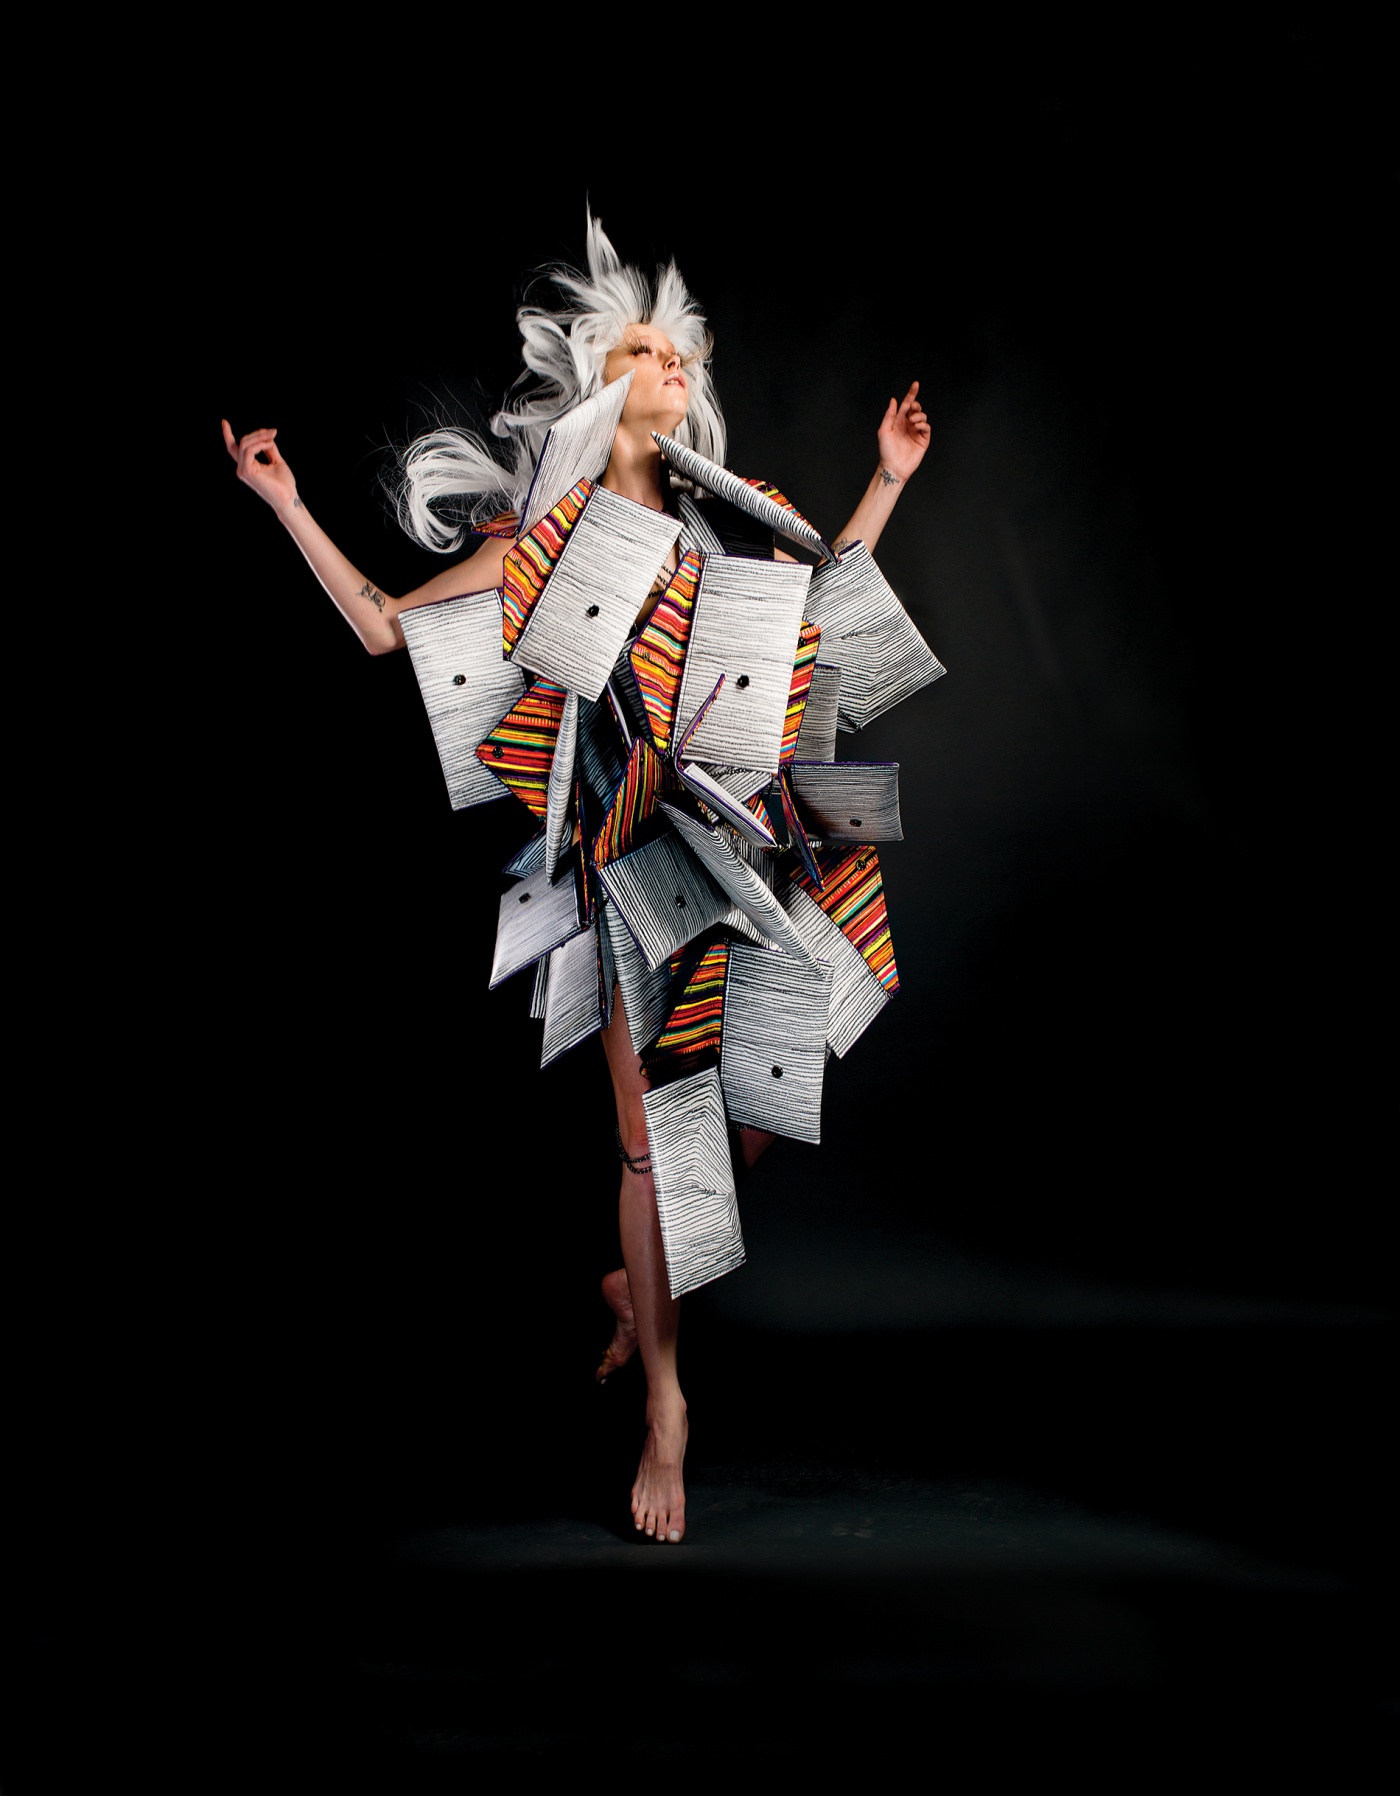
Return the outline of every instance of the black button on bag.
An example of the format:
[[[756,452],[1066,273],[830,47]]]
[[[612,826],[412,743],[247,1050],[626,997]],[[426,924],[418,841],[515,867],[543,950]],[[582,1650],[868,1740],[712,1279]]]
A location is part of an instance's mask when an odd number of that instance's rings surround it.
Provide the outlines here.
[[[520,894],[518,901],[519,903],[523,904],[530,901],[531,894],[528,891]]]
[[[851,827],[860,828],[862,821],[860,818],[851,818],[849,821]]]
[[[466,676],[459,673],[453,677],[452,683],[456,686],[460,686],[466,684]]]
[[[504,755],[504,751],[501,745],[497,744],[492,747],[493,758],[498,760],[502,759]]]
[[[783,1069],[779,1065],[774,1065],[771,1070],[773,1078],[781,1078],[783,1075]]]
[[[684,894],[677,894],[675,898],[675,904],[677,908],[685,908],[686,904],[686,900]]]
[[[738,677],[736,683],[737,687],[741,690],[747,688],[750,682],[748,675],[744,674]]]
[[[598,604],[594,603],[587,608],[586,614],[590,619],[599,615],[600,608]]]

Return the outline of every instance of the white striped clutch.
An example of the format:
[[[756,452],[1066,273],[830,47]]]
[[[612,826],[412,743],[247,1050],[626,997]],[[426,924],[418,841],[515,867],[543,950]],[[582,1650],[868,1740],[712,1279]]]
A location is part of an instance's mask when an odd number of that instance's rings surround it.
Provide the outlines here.
[[[735,942],[730,946],[725,988],[720,1074],[726,1108],[731,1121],[813,1143],[820,1141],[820,1108],[826,1057],[826,1026],[833,975],[830,964]]]
[[[880,762],[845,762],[815,763],[794,760],[789,769],[794,794],[810,838],[844,844],[903,840],[898,791],[899,764]]]
[[[678,949],[724,920],[730,906],[728,897],[688,851],[673,830],[668,827],[647,842],[597,867],[597,878],[617,908],[650,970],[659,969]]]
[[[802,959],[808,953],[773,891],[740,852],[726,832],[707,823],[672,799],[661,799],[659,805],[714,882],[752,923],[763,939]]]
[[[600,1008],[598,935],[596,924],[549,953],[544,1009],[544,1025],[541,1061],[542,1068],[601,1029],[603,1021]]]
[[[740,1266],[745,1256],[737,1206],[724,1104],[717,1072],[713,1068],[646,1092],[643,1099],[662,1240],[672,1298],[679,1297]]]
[[[675,715],[689,735],[683,751],[687,760],[777,773],[786,713],[811,570],[803,564],[725,557],[705,560],[702,568]],[[694,721],[722,678],[724,683],[698,723]]]
[[[462,809],[506,796],[508,790],[476,755],[477,747],[525,691],[521,670],[501,658],[502,606],[499,591],[463,594],[434,604],[409,608],[399,614],[412,666],[423,698],[453,808]]]
[[[581,912],[577,882],[572,876],[553,886],[543,866],[507,890],[500,900],[496,945],[489,985],[491,989],[573,937],[587,926]]]
[[[860,728],[945,672],[864,545],[858,541],[842,551],[839,561],[814,572],[808,593],[807,617],[821,627],[821,661],[841,668],[839,702],[840,726],[849,731]]]
[[[690,448],[660,433],[652,433],[666,459],[680,474],[750,515],[772,530],[818,555],[823,562],[836,560],[835,553],[810,523],[795,512],[780,505],[746,481]]]
[[[594,702],[600,698],[657,574],[680,532],[679,520],[598,486],[591,491],[534,603],[514,647],[513,661]]]
[[[521,515],[516,537],[523,538],[582,478],[597,479],[606,469],[633,377],[630,371],[557,420],[546,434]]]

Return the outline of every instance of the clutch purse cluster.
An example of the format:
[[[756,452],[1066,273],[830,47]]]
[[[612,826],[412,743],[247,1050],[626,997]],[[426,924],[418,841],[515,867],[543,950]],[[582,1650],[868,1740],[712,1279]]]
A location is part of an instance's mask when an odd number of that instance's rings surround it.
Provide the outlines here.
[[[730,1142],[735,1125],[818,1143],[827,1056],[846,1054],[899,989],[878,848],[901,838],[897,763],[838,760],[836,744],[945,672],[862,542],[835,551],[776,488],[737,476],[665,436],[656,439],[671,470],[712,501],[681,493],[675,513],[645,508],[600,486],[631,376],[623,377],[555,424],[544,445],[499,587],[402,612],[400,619],[454,809],[512,797],[530,812],[530,836],[506,867],[490,984],[532,968],[531,1013],[543,1022],[542,1066],[609,1026],[620,993],[632,1044],[650,1076],[644,1107],[671,1292],[678,1297],[744,1261]],[[677,565],[639,630],[637,623],[674,551]],[[748,547],[714,523],[715,512],[746,525]],[[776,560],[752,544],[782,546],[794,559]]]

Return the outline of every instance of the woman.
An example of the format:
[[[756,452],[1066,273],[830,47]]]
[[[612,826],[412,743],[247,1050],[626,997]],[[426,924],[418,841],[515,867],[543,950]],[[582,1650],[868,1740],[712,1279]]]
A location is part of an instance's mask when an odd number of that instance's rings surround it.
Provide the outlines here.
[[[398,513],[409,532],[440,554],[459,549],[472,529],[489,532],[473,552],[400,599],[385,594],[341,553],[309,515],[271,429],[255,430],[238,439],[223,420],[224,441],[241,480],[270,505],[336,605],[372,655],[404,647],[402,612],[458,595],[501,588],[514,538],[514,513],[520,512],[545,433],[553,421],[627,373],[633,377],[600,486],[653,511],[667,510],[670,495],[657,432],[722,463],[725,445],[722,417],[709,385],[705,324],[673,264],[659,274],[654,291],[638,272],[621,264],[597,221],[589,218],[587,276],[562,272],[552,276],[567,302],[560,312],[525,306],[519,312],[527,368],[539,378],[534,390],[492,420],[495,434],[513,439],[514,466],[504,466],[464,432],[436,431],[411,446],[405,457]],[[656,1541],[679,1543],[686,1527],[682,1467],[687,1435],[686,1407],[676,1371],[679,1300],[670,1296],[643,1105],[648,1081],[633,1047],[619,992],[603,1040],[614,1089],[622,1170],[619,1217],[624,1267],[604,1277],[603,1294],[615,1318],[615,1332],[596,1374],[600,1382],[640,1350],[647,1383],[646,1438],[630,1501],[636,1529]],[[900,403],[891,398],[878,430],[878,468],[834,547],[839,552],[859,538],[872,550],[904,485],[922,461],[931,431],[913,383]],[[740,1136],[745,1164],[751,1166],[773,1137],[752,1128]],[[652,610],[678,560],[673,547],[637,623]]]

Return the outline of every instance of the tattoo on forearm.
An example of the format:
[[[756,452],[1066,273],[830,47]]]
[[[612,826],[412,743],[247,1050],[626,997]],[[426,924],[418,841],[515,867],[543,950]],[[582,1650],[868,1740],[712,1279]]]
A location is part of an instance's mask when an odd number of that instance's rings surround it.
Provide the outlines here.
[[[366,581],[360,590],[360,595],[371,600],[381,613],[383,610],[385,601],[383,596],[373,586],[370,582]]]
[[[839,555],[845,550],[851,546],[852,539],[841,537],[832,545],[834,552]]]
[[[294,496],[293,505],[293,509],[303,509],[303,503],[298,496]]]
[[[880,473],[882,484],[886,486],[900,484],[899,477],[889,470],[882,467]]]

